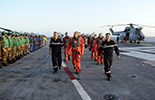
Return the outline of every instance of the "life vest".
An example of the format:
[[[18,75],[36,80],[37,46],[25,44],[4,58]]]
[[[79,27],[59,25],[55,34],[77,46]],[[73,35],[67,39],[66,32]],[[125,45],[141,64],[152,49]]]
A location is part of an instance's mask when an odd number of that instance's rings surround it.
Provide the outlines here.
[[[91,44],[94,44],[95,38],[93,38],[91,42]]]
[[[84,44],[86,40],[85,36],[82,36],[82,37],[84,41]]]
[[[65,45],[67,45],[70,40],[70,37],[65,37],[64,42]]]
[[[101,46],[102,41],[103,43],[103,38],[100,39],[99,36],[97,41],[99,46],[100,44]]]
[[[75,37],[73,37],[72,40],[72,47],[75,48],[75,46],[79,47],[80,45],[80,41],[78,36],[75,40]]]

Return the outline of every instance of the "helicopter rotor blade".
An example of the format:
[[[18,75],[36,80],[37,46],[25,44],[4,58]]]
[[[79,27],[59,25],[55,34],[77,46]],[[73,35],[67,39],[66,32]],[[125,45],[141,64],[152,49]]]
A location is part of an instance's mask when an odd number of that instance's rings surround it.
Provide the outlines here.
[[[103,27],[110,27],[112,25],[106,25],[104,26],[100,26]]]
[[[116,25],[111,25],[114,26],[124,26],[128,24],[114,24]]]
[[[0,29],[7,31],[12,31],[12,30],[0,27]]]
[[[137,23],[137,26],[148,27],[155,28],[155,26],[143,25],[138,25]]]

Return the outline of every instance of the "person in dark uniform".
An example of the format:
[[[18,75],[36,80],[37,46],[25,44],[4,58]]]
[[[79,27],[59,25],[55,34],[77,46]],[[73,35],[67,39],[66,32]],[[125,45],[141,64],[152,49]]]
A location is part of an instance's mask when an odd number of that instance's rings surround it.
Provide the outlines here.
[[[61,48],[63,45],[63,43],[61,39],[58,39],[58,33],[56,32],[54,32],[54,38],[51,38],[49,46],[50,47],[49,50],[49,54],[50,56],[52,52],[52,60],[53,64],[54,74],[56,74],[58,70],[58,66],[60,70],[61,69],[61,65],[62,61],[61,56]]]
[[[119,36],[117,36],[117,44],[119,41]]]
[[[92,36],[91,34],[88,38],[87,43],[89,47],[89,51],[91,51],[90,42],[91,38],[92,40]]]
[[[118,59],[120,59],[119,50],[116,43],[112,40],[110,39],[111,37],[110,33],[106,33],[106,40],[102,42],[101,46],[99,48],[99,54],[98,55],[99,57],[102,52],[103,49],[104,53],[103,51],[104,59],[104,64],[105,68],[104,66],[105,73],[107,77],[107,80],[110,81],[111,79],[111,73],[110,68],[112,64],[113,58],[113,48],[115,48],[115,51],[117,55]]]

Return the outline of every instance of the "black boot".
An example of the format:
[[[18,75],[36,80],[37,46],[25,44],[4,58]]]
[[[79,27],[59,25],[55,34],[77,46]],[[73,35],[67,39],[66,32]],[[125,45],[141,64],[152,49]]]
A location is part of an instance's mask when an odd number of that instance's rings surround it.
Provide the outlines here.
[[[16,62],[16,58],[15,59],[14,57],[13,62]]]
[[[60,65],[59,67],[60,71],[62,68]]]
[[[6,63],[3,63],[3,66],[8,66],[10,64]]]
[[[58,70],[58,68],[53,68],[54,70],[54,74],[56,74]]]
[[[11,64],[14,62],[11,60],[8,62]]]
[[[109,81],[111,81],[111,73],[106,73],[107,79]]]
[[[79,72],[76,72],[76,74],[79,74]]]

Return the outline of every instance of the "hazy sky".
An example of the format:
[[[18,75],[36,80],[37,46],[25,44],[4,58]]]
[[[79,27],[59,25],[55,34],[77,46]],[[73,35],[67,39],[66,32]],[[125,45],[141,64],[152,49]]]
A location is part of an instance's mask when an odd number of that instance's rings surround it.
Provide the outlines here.
[[[53,34],[53,32],[56,31],[63,33],[68,32],[72,36],[73,32],[75,31],[79,31],[82,33],[89,33],[96,32],[97,34],[100,32],[104,33],[109,32],[108,27],[101,27],[99,26],[107,25],[112,24],[110,25],[117,24],[127,24],[132,23],[146,25],[155,26],[155,0],[0,0],[0,27],[3,27],[11,29],[17,31],[30,32],[34,32],[40,34],[44,34],[48,36],[54,35]],[[141,31],[147,36],[155,36],[155,28],[151,28],[143,27],[145,28]],[[114,30],[124,30],[125,26],[123,27],[114,27]]]

